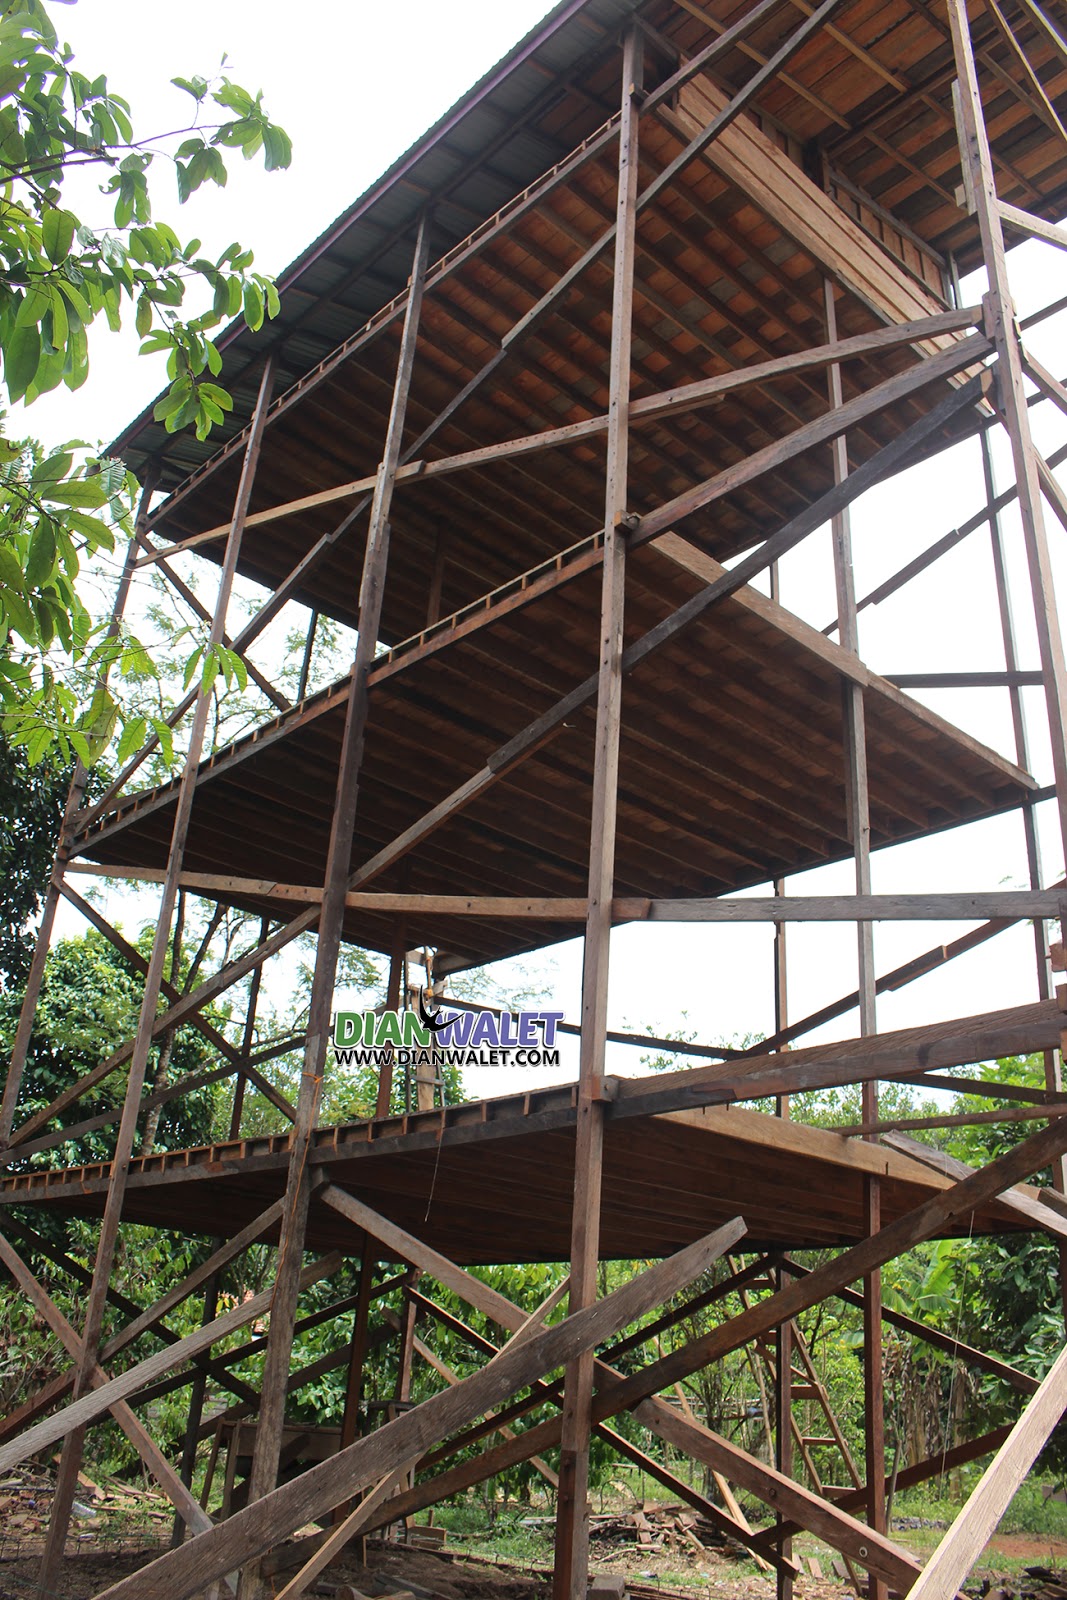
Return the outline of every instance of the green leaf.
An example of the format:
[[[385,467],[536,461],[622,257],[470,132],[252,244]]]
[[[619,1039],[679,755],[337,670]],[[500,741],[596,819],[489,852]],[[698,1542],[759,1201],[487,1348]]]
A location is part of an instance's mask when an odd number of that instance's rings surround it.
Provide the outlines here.
[[[264,304],[263,297],[257,285],[250,280],[244,285],[243,294],[243,307],[245,320],[249,328],[253,331],[257,331],[262,325],[264,317]]]
[[[139,751],[144,744],[147,730],[147,720],[143,717],[133,717],[125,723],[116,751],[116,758],[121,766],[133,755]]]
[[[173,731],[163,718],[151,718],[151,726],[159,741],[164,760],[169,765],[173,765],[174,757]]]
[[[36,375],[41,357],[41,341],[39,329],[35,324],[21,327],[16,327],[4,350],[4,375],[10,400],[14,401],[24,396]]]
[[[70,452],[60,451],[50,456],[36,467],[32,473],[31,484],[35,489],[44,484],[54,484],[65,478],[71,470],[73,463],[73,456]]]
[[[51,296],[48,286],[38,283],[31,283],[28,287],[17,312],[15,324],[18,327],[38,325],[51,307]]]
[[[68,506],[78,508],[98,508],[107,499],[102,486],[92,479],[73,479],[50,487],[47,491],[42,492],[42,498]]]
[[[38,521],[31,538],[25,576],[27,585],[32,588],[39,588],[51,574],[55,563],[56,551],[56,542],[51,520],[44,516]]]
[[[87,323],[92,322],[92,310],[81,292],[66,277],[59,277],[58,286],[82,322]]]
[[[151,329],[153,317],[152,305],[146,295],[142,294],[137,303],[135,323],[137,334],[143,337],[147,335]]]
[[[194,679],[204,653],[203,647],[198,647],[190,656],[186,663],[183,680],[183,688],[187,690]]]
[[[50,291],[51,329],[51,339],[54,350],[65,350],[69,337],[69,320],[63,297],[56,288],[52,287]]]
[[[202,100],[207,92],[209,86],[207,81],[201,77],[197,76],[190,80],[182,77],[171,78],[172,83],[190,95],[198,102]]]
[[[37,644],[37,630],[33,614],[21,593],[16,592],[14,588],[4,588],[2,595],[3,605],[11,624],[26,643],[32,646]]]
[[[42,219],[42,238],[45,251],[50,261],[56,266],[67,260],[72,245],[78,220],[69,212],[64,210],[48,209]]]
[[[99,548],[109,551],[114,549],[114,536],[112,531],[101,518],[90,516],[79,509],[71,509],[65,519],[68,524],[85,537],[91,550]]]
[[[266,170],[271,171],[288,168],[292,158],[292,146],[288,135],[278,126],[268,123],[263,126],[263,136]]]
[[[24,574],[22,565],[11,546],[5,543],[0,543],[0,584],[21,593],[24,582]]]

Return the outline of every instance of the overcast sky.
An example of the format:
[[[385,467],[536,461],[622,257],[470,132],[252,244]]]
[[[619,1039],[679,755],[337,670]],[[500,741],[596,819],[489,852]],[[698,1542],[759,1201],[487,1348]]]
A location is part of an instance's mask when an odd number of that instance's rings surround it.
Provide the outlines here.
[[[157,212],[218,251],[235,236],[254,248],[260,269],[278,272],[547,11],[538,0],[401,0],[391,5],[327,0],[301,8],[268,0],[186,0],[177,8],[150,7],[141,0],[80,0],[76,6],[51,8],[86,74],[107,71],[113,89],[131,100],[138,130],[154,132],[184,123],[191,101],[168,84],[172,75],[212,74],[225,51],[231,77],[252,89],[264,88],[266,108],[292,135],[295,159],[288,174],[265,176],[259,163],[234,165],[226,193],[203,191],[183,211],[172,198],[172,176],[159,172]],[[687,1017],[701,1038],[721,1039],[768,1030],[771,1024],[770,928],[623,928],[613,939],[612,1025],[672,1030]],[[861,638],[872,665],[891,672],[1002,666],[987,545],[978,534],[896,603],[864,613]],[[915,552],[975,511],[983,499],[976,451],[890,485],[855,516],[857,587],[860,595]],[[1010,816],[874,857],[875,890],[988,889],[1025,882],[1021,824]],[[886,1028],[1033,998],[1032,943],[1023,927],[882,1004],[879,1024]],[[132,342],[104,337],[91,345],[92,377],[82,394],[50,396],[33,408],[32,428],[53,437],[111,438],[163,385],[159,366],[136,355]],[[823,926],[790,934],[791,1009],[801,1015],[854,987],[854,931]],[[833,609],[828,535],[817,535],[783,566],[784,602],[822,626]],[[969,695],[928,693],[927,702],[1007,754],[1013,754],[1006,694]],[[1021,265],[1019,296],[1023,310],[1062,293],[1062,259],[1045,246],[1029,245],[1015,255]],[[876,932],[879,971],[962,929],[890,923]],[[579,958],[574,944],[542,964],[570,1017],[578,1011]],[[1036,665],[1017,525],[1009,519],[1025,666]],[[840,866],[794,879],[792,893],[847,891],[850,869]],[[1062,374],[1067,353],[1059,328],[1034,339],[1043,358]],[[1046,816],[1046,881],[1060,874],[1064,853]],[[1047,771],[1042,706],[1032,692],[1037,771]],[[85,184],[78,200],[88,220],[106,220],[106,204]],[[1064,429],[1044,406],[1037,422],[1045,443],[1060,443]],[[1055,524],[1050,530],[1064,589],[1063,533]],[[619,1052],[612,1065],[633,1069],[635,1054]],[[129,926],[147,906],[140,898],[126,913]],[[1001,481],[1010,480],[1010,465],[999,451]],[[854,1031],[854,1017],[836,1026],[837,1033]]]

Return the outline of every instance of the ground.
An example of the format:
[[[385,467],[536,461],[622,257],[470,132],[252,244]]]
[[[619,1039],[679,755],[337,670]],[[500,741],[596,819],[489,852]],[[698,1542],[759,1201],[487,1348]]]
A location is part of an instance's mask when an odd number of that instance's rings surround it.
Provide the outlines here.
[[[446,1545],[441,1551],[370,1542],[366,1568],[354,1556],[327,1569],[311,1593],[327,1594],[343,1583],[377,1599],[406,1590],[417,1600],[546,1600],[551,1557],[551,1518],[541,1506],[492,1508],[473,1500],[441,1510],[441,1525],[448,1524]],[[617,1495],[593,1517],[592,1572],[624,1574],[631,1600],[775,1600],[775,1579],[730,1548],[713,1544],[707,1527],[678,1504]],[[51,1600],[86,1600],[158,1556],[168,1545],[172,1515],[156,1491],[105,1478],[98,1483],[84,1479],[67,1555]],[[990,1543],[966,1588],[977,1598],[990,1592],[990,1600],[1067,1600],[1067,1535],[1050,1532],[999,1532]],[[25,1600],[38,1594],[36,1580],[51,1495],[50,1474],[26,1471],[0,1483],[0,1600]],[[805,1573],[795,1584],[795,1600],[851,1600],[852,1588],[834,1575],[832,1551],[806,1534],[793,1547]],[[904,1516],[893,1537],[923,1558],[937,1545],[945,1523]],[[267,1580],[266,1594],[278,1593],[292,1574],[292,1567]]]

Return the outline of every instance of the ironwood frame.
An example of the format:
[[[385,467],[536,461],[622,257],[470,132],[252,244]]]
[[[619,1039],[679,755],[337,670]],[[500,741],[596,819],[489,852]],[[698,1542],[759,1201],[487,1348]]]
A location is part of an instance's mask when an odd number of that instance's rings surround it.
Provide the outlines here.
[[[588,1573],[587,1454],[594,1429],[776,1570],[780,1598],[792,1593],[791,1533],[809,1527],[870,1575],[871,1592],[951,1597],[1067,1400],[1064,1356],[1040,1385],[981,1352],[954,1345],[955,1356],[1004,1377],[1029,1399],[1017,1425],[949,1453],[958,1461],[997,1451],[985,1478],[925,1574],[886,1536],[880,1342],[884,1320],[943,1346],[943,1337],[881,1306],[879,1269],[888,1259],[997,1198],[1023,1223],[1067,1237],[1057,1205],[1012,1188],[1048,1163],[1062,1195],[1067,1133],[1045,923],[1067,915],[1067,886],[1044,886],[1033,806],[1053,794],[1067,843],[1067,674],[1052,581],[1043,505],[1067,528],[1067,502],[1032,440],[1024,373],[1043,397],[1067,412],[1067,390],[1025,349],[1010,295],[1004,228],[1067,248],[1064,230],[998,197],[977,72],[992,71],[1067,144],[1064,125],[999,4],[989,9],[1027,84],[1024,92],[985,46],[975,51],[963,0],[948,0],[962,174],[990,282],[984,302],[860,336],[838,337],[833,282],[824,280],[825,344],[630,401],[632,310],[639,215],[777,79],[802,89],[786,66],[821,30],[861,51],[831,20],[842,0],[807,7],[768,54],[747,41],[775,12],[778,0],[761,0],[729,27],[711,22],[712,41],[647,91],[641,61],[665,42],[636,17],[620,41],[620,108],[574,152],[437,262],[431,262],[432,212],[420,216],[408,288],[295,385],[273,399],[274,357],[266,358],[250,423],[154,511],[148,480],[112,612],[118,628],[136,569],[152,564],[246,662],[252,680],[284,718],[278,737],[320,711],[322,695],[304,702],[319,612],[312,612],[295,711],[247,652],[322,557],[368,514],[353,670],[327,694],[347,710],[323,887],[184,871],[183,855],[208,719],[208,695],[192,690],[169,720],[193,713],[166,868],[117,871],[162,886],[156,938],[145,961],[72,886],[72,874],[111,870],[72,858],[102,834],[154,740],[88,805],[84,769],[75,773],[0,1112],[0,1138],[10,1162],[119,1119],[94,1273],[60,1262],[89,1288],[83,1330],[72,1329],[16,1249],[47,1249],[37,1237],[4,1223],[0,1260],[69,1352],[72,1368],[0,1426],[0,1467],[60,1439],[64,1443],[40,1583],[51,1588],[62,1555],[87,1425],[110,1411],[177,1510],[174,1550],[108,1595],[183,1594],[239,1576],[240,1600],[257,1594],[261,1558],[311,1515],[335,1514],[328,1533],[300,1541],[286,1595],[299,1595],[348,1541],[529,1457],[557,1491],[556,1600],[584,1598]],[[575,923],[585,940],[579,1081],[552,1105],[576,1130],[568,1319],[545,1332],[548,1303],[531,1316],[336,1183],[314,1153],[344,912],[365,905],[396,917],[390,993],[398,994],[407,911]],[[878,1115],[878,1079],[947,1086],[936,1070],[1030,1047],[1045,1050],[1046,1091],[1005,1090],[1023,1104],[990,1117],[1049,1122],[980,1173],[959,1172],[907,1216],[882,1224],[879,1177],[865,1177],[866,1239],[810,1274],[783,1255],[736,1272],[699,1304],[773,1269],[776,1291],[708,1335],[624,1378],[595,1353],[607,1334],[671,1297],[743,1236],[743,1224],[719,1230],[605,1299],[597,1299],[602,1152],[606,1119],[774,1096],[785,1118],[791,1092],[831,1083],[863,1084],[862,1138],[900,1140]],[[614,893],[614,861],[621,710],[627,673],[766,569],[777,598],[777,560],[828,521],[832,530],[839,643],[854,663],[840,676],[854,895],[796,899],[776,880],[773,898],[639,899]],[[1010,693],[1018,767],[1029,765],[1022,686],[1044,687],[1056,784],[1021,801],[1030,889],[965,895],[872,895],[864,701],[871,676],[858,660],[857,613],[901,587],[981,525],[989,527],[1004,649],[1003,672],[900,676],[900,685],[1002,686]],[[467,780],[353,872],[349,868],[371,687],[597,567],[602,580],[598,670],[500,747]],[[194,1082],[236,1077],[231,1142],[240,1146],[243,1090],[253,1084],[289,1119],[286,1193],[151,1308],[133,1308],[109,1282],[139,1115],[193,1088],[189,1082],[142,1094],[152,1041],[188,1020],[226,1063]],[[603,435],[607,448],[601,532],[444,619],[438,566],[422,632],[376,657],[388,560],[391,501],[403,486]],[[608,965],[612,924],[630,920],[767,920],[775,925],[775,1034],[747,1052],[714,1045],[675,1047],[722,1062],[661,1079],[611,1079],[604,1064],[608,1041],[675,1046],[607,1029]],[[795,1315],[831,1294],[863,1304],[867,1467],[852,1492],[816,1494],[793,1481],[792,1429],[781,1421],[775,1466],[759,1462],[655,1396],[698,1366],[775,1331],[778,1418],[788,1414]],[[597,708],[587,893],[569,898],[375,893],[373,881],[549,742],[584,704]],[[499,349],[411,444],[403,441],[424,296],[612,146],[618,150],[614,221],[500,341]],[[614,253],[607,413],[430,461],[422,452],[610,247]],[[136,1037],[18,1127],[16,1105],[59,900],[80,910],[146,980]],[[624,646],[626,557],[689,515],[801,455],[830,448],[834,485],[656,626]],[[256,466],[268,427],[394,324],[403,323],[382,461],[376,473],[250,515]],[[464,1382],[436,1362],[443,1393],[360,1438],[360,1392],[373,1303],[398,1280],[374,1284],[379,1259],[398,1259],[453,1291],[507,1334],[506,1354],[451,1316],[493,1364]],[[628,509],[630,430],[791,374],[826,372],[827,412],[643,516]],[[921,456],[934,430],[970,417],[981,438],[986,506],[858,603],[852,573],[849,508],[861,493]],[[1022,919],[1033,920],[1039,1004],[907,1039],[877,1039],[876,995],[911,982]],[[356,1307],[354,1335],[315,1367],[348,1365],[348,1395],[340,1455],[276,1491],[287,1395],[308,1377],[290,1370],[294,1331]],[[274,929],[264,915],[257,947],[180,997],[163,976],[177,900],[186,891],[216,900],[260,894],[301,909]],[[319,935],[300,1091],[294,1107],[268,1082],[252,1044],[262,966],[301,932]],[[247,1507],[216,1528],[189,1493],[208,1376],[232,1390],[238,1415],[259,1414]],[[233,637],[226,618],[245,531],[330,502],[354,502]],[[801,1021],[786,1018],[785,923],[830,919],[857,925],[857,990]],[[641,188],[638,147],[641,124],[672,117],[672,96],[739,46],[758,67],[667,168]],[[305,1227],[313,1193],[363,1236],[359,1294],[302,1321],[299,1292],[337,1269],[336,1254],[305,1264]],[[770,1526],[752,1531],[730,1495],[720,1510],[606,1425],[623,1407],[666,1440],[775,1509]],[[988,918],[982,926],[878,977],[872,923],[886,918]],[[999,512],[1018,499],[1036,619],[1041,671],[1020,667]],[[165,544],[152,540],[169,515],[240,451],[243,466],[230,523]],[[280,1231],[276,1277],[270,1290],[219,1316],[218,1272],[272,1228]],[[163,1457],[130,1405],[187,1382],[192,1391],[180,1474]],[[851,471],[846,440],[897,400],[952,377],[954,388]],[[270,1310],[261,1395],[228,1370],[245,1350],[212,1357],[215,1342]],[[924,350],[923,360],[845,401],[841,362],[901,345]],[[128,1067],[123,1107],[55,1135],[49,1121],[119,1066]],[[209,614],[171,564],[175,555],[226,538],[216,603]],[[386,1087],[367,1138],[457,1136],[472,1118],[424,1110],[390,1130]],[[855,1008],[861,1035],[851,1051],[779,1053],[792,1040]],[[239,1046],[202,1016],[206,1004],[250,973],[253,984]],[[399,1398],[406,1398],[417,1312],[449,1318],[407,1278]],[[419,1483],[408,1475],[493,1432],[502,1440],[479,1457]],[[203,1328],[179,1340],[163,1320],[183,1297],[203,1292]],[[1016,484],[998,492],[987,437],[1000,424],[1011,442]],[[114,1377],[104,1364],[149,1328],[165,1348]],[[548,1399],[560,1416],[515,1435],[508,1421]],[[112,1300],[131,1320],[105,1344],[104,1308]],[[941,1470],[945,1457],[903,1470],[900,1485]],[[558,1478],[541,1453],[560,1446]],[[566,1360],[563,1386],[542,1381]]]

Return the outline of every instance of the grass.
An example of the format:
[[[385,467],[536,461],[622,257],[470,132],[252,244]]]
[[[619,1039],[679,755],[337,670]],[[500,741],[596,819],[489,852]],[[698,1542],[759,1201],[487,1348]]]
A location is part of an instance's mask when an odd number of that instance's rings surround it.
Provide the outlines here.
[[[553,1557],[551,1506],[540,1494],[529,1502],[483,1500],[473,1497],[437,1508],[435,1522],[448,1530],[449,1542],[474,1557],[536,1568],[551,1568]],[[1044,1497],[1041,1481],[1031,1479],[1022,1485],[1003,1516],[998,1533],[1025,1536],[1033,1547],[1030,1553],[1016,1554],[994,1549],[976,1566],[974,1576],[1001,1574],[1012,1578],[1033,1564],[1067,1564],[1062,1553],[1052,1554],[1053,1542],[1067,1541],[1067,1505]],[[926,1489],[914,1489],[898,1495],[893,1506],[893,1539],[924,1559],[934,1550],[959,1511],[961,1501]],[[710,1581],[697,1565],[675,1568],[674,1559],[664,1550],[656,1559],[636,1546],[621,1544],[611,1550],[611,1566],[625,1566],[632,1576],[646,1567],[654,1571],[653,1581],[669,1587],[695,1589]],[[795,1540],[797,1554],[816,1557],[829,1578],[835,1553],[822,1541],[806,1533]],[[620,1511],[633,1505],[631,1494],[594,1495],[602,1511]],[[739,1578],[755,1577],[758,1570],[750,1560],[740,1559],[731,1567]],[[922,1526],[902,1529],[898,1522],[916,1518]],[[976,1470],[963,1484],[965,1494],[979,1475]],[[1041,1550],[1042,1540],[1050,1540],[1049,1549]]]

